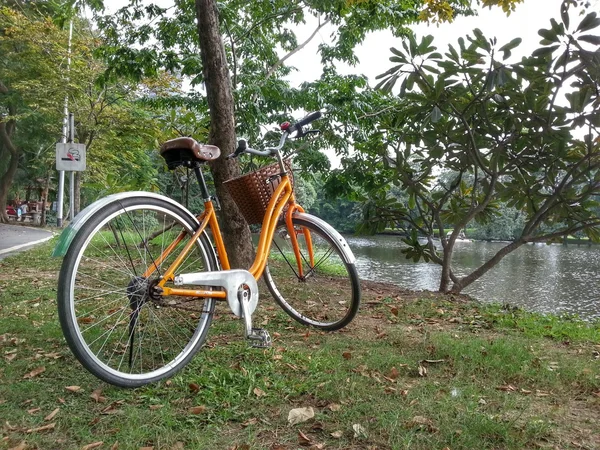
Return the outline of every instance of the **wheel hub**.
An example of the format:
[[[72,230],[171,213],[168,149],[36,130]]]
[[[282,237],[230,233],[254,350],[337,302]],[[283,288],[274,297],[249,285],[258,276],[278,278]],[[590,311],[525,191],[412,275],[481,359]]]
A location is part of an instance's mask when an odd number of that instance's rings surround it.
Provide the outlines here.
[[[127,295],[129,299],[130,304],[130,308],[135,311],[139,309],[148,298],[148,290],[149,282],[147,278],[137,276],[132,278],[127,288]]]

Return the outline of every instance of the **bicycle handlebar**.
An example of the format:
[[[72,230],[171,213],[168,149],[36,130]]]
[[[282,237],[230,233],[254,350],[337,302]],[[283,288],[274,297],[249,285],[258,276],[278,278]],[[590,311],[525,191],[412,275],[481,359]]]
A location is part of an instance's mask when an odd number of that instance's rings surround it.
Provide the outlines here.
[[[293,132],[297,132],[297,138],[302,137],[306,134],[303,130],[302,127],[322,117],[322,113],[319,111],[315,111],[293,125],[289,125],[289,123],[282,124],[281,127],[283,133],[278,146],[276,147],[269,147],[262,151],[248,147],[248,142],[244,139],[240,139],[238,142],[238,146],[234,152],[226,157],[226,159],[230,159],[235,158],[244,153],[248,153],[260,156],[272,156],[282,149],[287,139]],[[313,131],[318,132],[318,130],[310,130]]]

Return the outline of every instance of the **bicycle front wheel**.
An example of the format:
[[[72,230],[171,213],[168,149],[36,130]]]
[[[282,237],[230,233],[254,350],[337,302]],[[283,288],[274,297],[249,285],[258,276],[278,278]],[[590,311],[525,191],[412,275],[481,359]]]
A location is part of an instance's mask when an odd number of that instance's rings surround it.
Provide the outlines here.
[[[273,239],[264,279],[270,292],[284,311],[298,322],[328,331],[338,330],[351,322],[358,310],[360,303],[360,289],[358,276],[355,265],[348,261],[340,242],[332,238],[321,225],[309,220],[293,217],[293,232],[297,239],[300,255],[300,268],[295,255],[289,231],[283,221],[278,224]]]
[[[58,310],[61,326],[67,342],[74,354],[84,367],[100,379],[120,387],[136,387],[168,377],[185,365],[200,348],[206,339],[216,300],[193,297],[163,296],[154,286],[191,238],[198,225],[197,221],[188,211],[159,198],[133,197],[113,201],[90,217],[74,238],[64,259],[60,273],[58,289]],[[204,233],[179,266],[176,273],[183,273],[216,270],[217,266],[213,250]],[[171,243],[176,243],[168,256],[165,251]]]

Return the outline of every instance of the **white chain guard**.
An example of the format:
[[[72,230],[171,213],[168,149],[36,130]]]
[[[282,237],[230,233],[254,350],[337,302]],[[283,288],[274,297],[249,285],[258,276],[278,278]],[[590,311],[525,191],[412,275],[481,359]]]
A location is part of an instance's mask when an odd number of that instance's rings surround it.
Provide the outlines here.
[[[224,288],[227,294],[227,300],[232,311],[238,318],[243,316],[242,308],[238,296],[238,292],[244,284],[249,288],[250,294],[247,307],[251,316],[256,309],[258,302],[258,288],[257,283],[251,273],[246,270],[235,269],[229,270],[183,274],[176,276],[174,281],[175,285],[191,285],[217,287]]]

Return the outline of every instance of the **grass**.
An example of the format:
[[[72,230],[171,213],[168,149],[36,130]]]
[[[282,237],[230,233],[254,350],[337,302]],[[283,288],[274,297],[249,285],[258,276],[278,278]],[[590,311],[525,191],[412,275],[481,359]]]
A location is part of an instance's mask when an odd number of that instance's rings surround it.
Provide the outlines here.
[[[96,448],[153,449],[285,449],[308,448],[373,449],[444,449],[600,448],[597,426],[600,416],[600,326],[569,318],[538,315],[496,305],[484,306],[462,297],[451,298],[427,292],[414,293],[381,284],[363,283],[363,306],[354,322],[341,332],[326,334],[297,325],[278,309],[265,290],[254,320],[270,330],[275,344],[268,350],[250,349],[242,339],[242,327],[221,304],[210,332],[208,344],[184,370],[169,380],[134,390],[117,389],[97,380],[80,366],[67,349],[58,324],[55,301],[57,273],[61,260],[49,258],[51,243],[1,261],[0,304],[0,416],[3,428],[0,448],[75,449],[101,442]],[[290,409],[311,406],[316,417],[291,427],[287,421]]]

